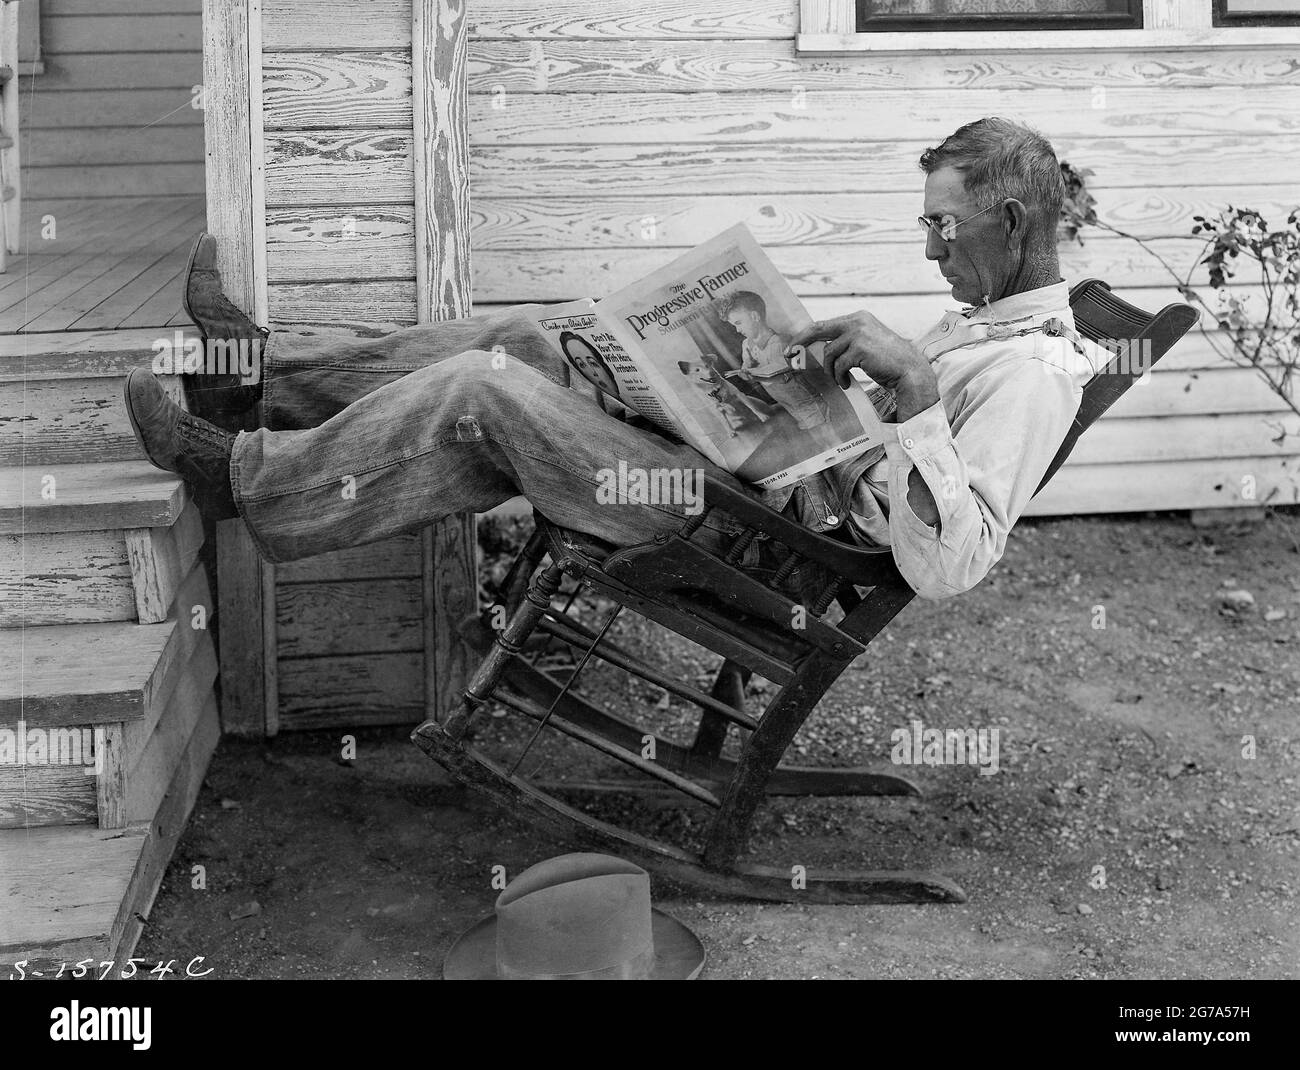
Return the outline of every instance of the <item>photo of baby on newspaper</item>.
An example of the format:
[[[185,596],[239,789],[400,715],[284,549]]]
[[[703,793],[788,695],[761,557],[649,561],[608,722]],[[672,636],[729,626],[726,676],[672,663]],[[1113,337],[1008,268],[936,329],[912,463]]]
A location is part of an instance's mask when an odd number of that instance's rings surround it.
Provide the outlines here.
[[[822,366],[820,342],[810,347],[792,346],[789,342],[812,318],[743,225],[739,225],[683,255],[651,275],[596,303],[588,300],[538,308],[534,319],[575,372],[739,477],[761,488],[782,487],[866,450],[881,441],[882,429],[864,380],[842,390]]]

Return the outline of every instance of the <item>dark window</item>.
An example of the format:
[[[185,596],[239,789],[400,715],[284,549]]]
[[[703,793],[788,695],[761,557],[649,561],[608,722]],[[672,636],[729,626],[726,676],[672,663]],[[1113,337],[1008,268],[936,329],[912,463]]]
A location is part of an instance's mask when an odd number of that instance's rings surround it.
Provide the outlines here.
[[[1300,0],[1214,0],[1213,24],[1217,26],[1232,26],[1300,24]]]
[[[1067,29],[1109,29],[1140,28],[1142,24],[1142,0],[856,0],[858,32]],[[1291,4],[1300,0],[1254,0],[1260,2]],[[1238,3],[1242,0],[1215,0],[1224,3]]]

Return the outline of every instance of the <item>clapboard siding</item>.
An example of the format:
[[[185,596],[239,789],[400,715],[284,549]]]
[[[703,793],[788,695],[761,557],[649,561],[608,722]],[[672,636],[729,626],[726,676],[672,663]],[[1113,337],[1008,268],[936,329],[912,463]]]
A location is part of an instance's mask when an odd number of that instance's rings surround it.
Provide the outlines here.
[[[43,200],[131,196],[192,196],[203,193],[203,112],[194,105],[202,79],[201,0],[42,0],[41,15],[43,73],[24,80],[20,109],[24,180],[27,191],[39,190]]]

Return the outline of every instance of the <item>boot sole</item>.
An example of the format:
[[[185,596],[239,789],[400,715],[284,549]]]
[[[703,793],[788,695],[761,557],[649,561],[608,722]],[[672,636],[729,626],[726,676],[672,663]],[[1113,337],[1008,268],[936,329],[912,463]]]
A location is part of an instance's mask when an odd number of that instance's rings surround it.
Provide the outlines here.
[[[131,380],[134,375],[141,373],[141,369],[133,369],[127,376],[124,386],[124,401],[127,415],[135,437],[150,464],[161,471],[170,473],[172,470],[164,467],[155,461],[148,448],[133,409],[130,387]]]

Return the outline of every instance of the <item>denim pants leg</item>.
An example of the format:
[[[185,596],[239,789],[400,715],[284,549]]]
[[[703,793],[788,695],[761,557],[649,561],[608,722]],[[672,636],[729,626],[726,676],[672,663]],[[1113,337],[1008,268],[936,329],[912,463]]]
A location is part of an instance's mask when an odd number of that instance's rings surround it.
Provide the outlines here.
[[[561,384],[562,364],[532,332],[515,331],[498,349],[455,350],[468,341],[500,336],[500,326],[481,319],[427,325],[374,341],[315,347],[311,356],[300,339],[292,353],[269,351],[265,401],[279,425],[323,421],[299,430],[260,430],[239,435],[233,450],[231,480],[236,502],[262,555],[275,562],[291,560],[406,533],[460,512],[483,512],[521,493],[550,520],[622,546],[676,529],[694,508],[690,501],[609,501],[610,474],[625,470],[680,472],[699,489],[704,471],[735,486],[735,479],[711,465],[697,451],[614,418],[589,396]]]

